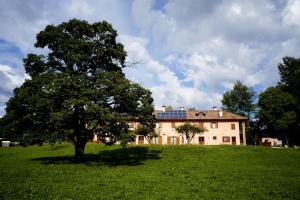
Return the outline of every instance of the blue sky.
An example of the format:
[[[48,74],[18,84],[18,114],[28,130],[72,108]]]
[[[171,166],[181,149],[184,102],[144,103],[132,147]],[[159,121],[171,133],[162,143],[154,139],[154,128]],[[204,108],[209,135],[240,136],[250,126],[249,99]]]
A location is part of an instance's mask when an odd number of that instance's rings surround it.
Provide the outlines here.
[[[300,0],[252,0],[246,1],[224,0],[114,0],[63,0],[44,1],[32,0],[22,1],[12,0],[8,1],[0,0],[0,116],[4,114],[5,103],[13,94],[13,89],[21,85],[28,76],[25,73],[22,64],[22,59],[29,53],[41,53],[42,51],[33,47],[35,40],[35,35],[48,24],[58,24],[71,18],[83,19],[92,22],[106,20],[112,24],[119,34],[118,40],[123,43],[128,54],[127,62],[137,64],[126,69],[125,72],[128,78],[139,83],[152,91],[156,108],[165,105],[171,105],[175,108],[181,106],[208,109],[215,105],[220,107],[220,101],[224,92],[230,89],[237,80],[241,80],[245,84],[254,88],[259,92],[279,81],[277,66],[284,56],[300,57]]]

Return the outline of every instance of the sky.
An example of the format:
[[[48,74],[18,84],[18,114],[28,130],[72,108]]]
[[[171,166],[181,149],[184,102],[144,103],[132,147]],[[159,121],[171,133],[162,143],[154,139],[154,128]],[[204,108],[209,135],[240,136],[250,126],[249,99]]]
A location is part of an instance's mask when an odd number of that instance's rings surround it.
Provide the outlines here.
[[[155,107],[159,108],[163,105],[171,105],[174,109],[183,106],[187,108],[209,109],[215,106],[221,106],[222,95],[227,91],[233,88],[234,83],[239,80],[249,87],[253,87],[258,93],[278,82],[279,78],[277,66],[285,56],[300,57],[300,0],[246,0],[242,1],[228,0],[88,0],[28,0],[24,1],[16,0],[0,0],[0,117],[5,114],[6,103],[13,94],[13,89],[20,86],[29,76],[24,73],[23,59],[29,53],[41,54],[45,51],[34,48],[36,34],[50,24],[56,25],[74,18],[85,20],[91,23],[105,20],[111,23],[118,32],[118,41],[124,44],[128,54],[127,63],[136,63],[124,69],[127,78],[138,83],[152,91]]]

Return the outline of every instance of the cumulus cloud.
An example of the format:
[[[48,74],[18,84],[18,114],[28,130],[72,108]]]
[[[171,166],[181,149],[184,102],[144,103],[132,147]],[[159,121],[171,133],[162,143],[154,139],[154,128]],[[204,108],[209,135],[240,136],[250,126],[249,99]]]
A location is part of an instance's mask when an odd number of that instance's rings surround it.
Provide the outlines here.
[[[192,82],[194,91],[198,89],[211,94],[216,92],[221,93],[230,88],[236,80],[241,80],[246,84],[255,88],[264,88],[276,83],[278,79],[277,65],[283,56],[299,56],[300,52],[300,46],[298,45],[300,41],[299,11],[300,1],[238,1],[234,0],[226,1],[203,1],[187,0],[183,2],[179,0],[167,1],[161,10],[154,9],[153,2],[145,1],[134,1],[133,6],[133,16],[137,25],[147,33],[143,36],[150,38],[150,42],[155,41],[159,41],[162,53],[169,55],[164,60],[168,63],[173,64],[168,68],[173,71],[178,71],[184,76],[182,81]],[[179,69],[172,66],[180,66]]]
[[[15,0],[11,0],[6,2],[2,2],[0,8],[0,20],[1,24],[0,29],[0,38],[12,43],[19,47],[24,53],[28,53],[30,51],[36,51],[33,46],[36,34],[49,24],[58,24],[64,21],[66,21],[72,18],[77,18],[87,20],[91,22],[106,20],[113,24],[119,30],[127,30],[130,28],[130,24],[126,18],[128,7],[131,5],[126,5],[124,1],[116,1],[104,0],[100,1],[96,0],[85,1],[77,0],[55,1],[47,1],[39,2],[35,0],[21,1]]]
[[[7,65],[1,65],[0,63],[0,78],[1,82],[0,87],[0,115],[1,117],[4,113],[5,104],[8,100],[9,98],[12,94],[13,89],[21,85],[25,79],[25,78],[29,78],[23,72],[16,69]]]
[[[188,87],[183,84],[183,81],[178,78],[175,72],[174,72],[168,67],[162,64],[158,61],[153,58],[146,49],[146,45],[148,44],[148,40],[144,38],[130,36],[126,35],[121,35],[121,41],[125,44],[125,48],[128,53],[128,57],[129,61],[134,62],[138,61],[136,65],[125,69],[127,77],[141,84],[152,91],[155,102],[156,107],[158,108],[163,105],[171,105],[175,107],[183,106],[192,107],[195,105],[201,106],[203,107],[207,105],[217,105],[222,95],[216,91],[212,91],[208,93],[199,89],[201,88]]]
[[[300,57],[300,0],[245,1],[231,0],[226,1],[220,0],[213,1],[207,0],[168,0],[164,1],[154,0],[113,1],[109,0],[95,0],[83,1],[75,0],[38,2],[34,0],[22,1],[12,0],[0,3],[0,54],[1,74],[0,110],[2,110],[4,102],[12,92],[13,87],[20,85],[25,78],[22,65],[22,57],[29,52],[41,52],[33,48],[36,34],[48,24],[58,24],[71,18],[79,18],[92,22],[104,20],[110,21],[120,34],[119,40],[124,43],[128,54],[128,62],[131,66],[126,69],[126,74],[130,79],[139,83],[153,92],[156,108],[166,103],[166,105],[207,108],[220,104],[220,100],[225,91],[232,88],[235,81],[240,80],[246,84],[257,89],[262,89],[276,83],[279,79],[276,66],[284,56]],[[15,49],[9,50],[11,44],[19,50],[17,55]]]

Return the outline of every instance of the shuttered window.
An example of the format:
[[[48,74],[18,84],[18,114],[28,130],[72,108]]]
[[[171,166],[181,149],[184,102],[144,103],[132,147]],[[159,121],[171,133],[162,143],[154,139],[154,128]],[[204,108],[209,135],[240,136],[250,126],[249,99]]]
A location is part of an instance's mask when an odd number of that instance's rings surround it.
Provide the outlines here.
[[[235,124],[231,124],[231,130],[235,130]]]
[[[230,141],[230,137],[228,136],[224,136],[223,139],[223,143],[229,143]]]
[[[218,122],[211,122],[211,128],[213,129],[218,128]]]

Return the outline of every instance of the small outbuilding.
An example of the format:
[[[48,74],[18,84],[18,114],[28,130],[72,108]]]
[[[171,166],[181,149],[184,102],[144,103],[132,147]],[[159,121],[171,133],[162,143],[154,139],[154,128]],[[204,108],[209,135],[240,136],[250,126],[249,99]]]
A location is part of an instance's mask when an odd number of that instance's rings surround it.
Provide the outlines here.
[[[259,144],[259,145],[268,147],[281,146],[282,146],[282,141],[280,140],[277,139],[279,138],[267,137],[262,137],[261,139],[260,137]]]
[[[1,141],[1,146],[4,147],[9,147],[11,142],[9,141]]]

